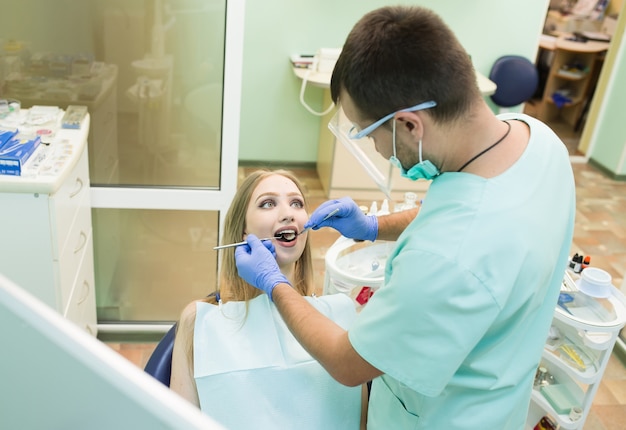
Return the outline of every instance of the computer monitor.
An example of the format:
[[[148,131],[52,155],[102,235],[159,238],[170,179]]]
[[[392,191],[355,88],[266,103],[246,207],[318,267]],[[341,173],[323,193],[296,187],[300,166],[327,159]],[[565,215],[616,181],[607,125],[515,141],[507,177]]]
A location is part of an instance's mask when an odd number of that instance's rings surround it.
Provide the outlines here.
[[[0,274],[0,428],[7,429],[203,429],[225,429],[220,425],[98,340],[82,330],[26,291]]]

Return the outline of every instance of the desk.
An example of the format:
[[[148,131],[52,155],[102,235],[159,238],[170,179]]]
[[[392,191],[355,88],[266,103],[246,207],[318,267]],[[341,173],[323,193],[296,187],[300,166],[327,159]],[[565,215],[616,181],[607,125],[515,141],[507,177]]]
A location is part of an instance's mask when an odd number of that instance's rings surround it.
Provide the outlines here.
[[[386,198],[374,181],[368,176],[355,159],[342,144],[338,144],[327,126],[336,111],[334,110],[321,117],[317,159],[317,172],[326,195],[329,198],[338,198],[349,194],[353,199],[374,200],[380,200]],[[412,181],[401,176],[400,171],[381,156],[378,160],[373,160],[380,171],[386,173],[391,178],[393,199],[398,202],[403,201],[405,192],[416,192],[421,199],[428,188],[430,181]],[[292,67],[293,72],[298,78],[303,79],[307,76],[307,83],[313,86],[325,89],[323,107],[331,106],[332,101],[328,89],[330,85],[331,73],[321,73],[302,68]],[[496,89],[496,84],[480,73],[476,72],[477,82],[481,93],[485,96],[493,94]]]
[[[543,35],[540,40],[540,50],[552,52],[553,56],[549,66],[549,71],[538,112],[538,118],[545,122],[553,120],[560,116],[573,127],[579,127],[585,107],[591,99],[601,68],[605,53],[609,46],[609,42],[599,42],[595,41],[579,42],[568,40],[571,35],[566,33],[555,37]],[[571,100],[561,106],[556,105],[552,97],[556,93],[565,94]],[[568,71],[568,67],[576,64],[580,66],[582,70],[573,73]]]

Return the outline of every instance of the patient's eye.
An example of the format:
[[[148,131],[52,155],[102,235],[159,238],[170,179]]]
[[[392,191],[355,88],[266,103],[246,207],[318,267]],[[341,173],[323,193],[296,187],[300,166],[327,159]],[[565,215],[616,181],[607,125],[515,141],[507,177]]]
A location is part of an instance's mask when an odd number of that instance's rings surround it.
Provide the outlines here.
[[[296,199],[292,200],[291,205],[293,207],[300,208],[300,209],[304,208],[304,202],[303,200],[298,198],[299,199]]]
[[[272,208],[276,206],[276,204],[274,200],[272,199],[265,199],[267,200],[263,200],[259,205],[260,208]]]

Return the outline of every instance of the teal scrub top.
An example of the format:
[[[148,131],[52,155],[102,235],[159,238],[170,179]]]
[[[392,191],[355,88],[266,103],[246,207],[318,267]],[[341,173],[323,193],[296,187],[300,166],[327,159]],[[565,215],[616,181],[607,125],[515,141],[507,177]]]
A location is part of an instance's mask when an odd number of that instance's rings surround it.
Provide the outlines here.
[[[533,380],[553,314],[571,246],[575,211],[575,184],[567,150],[558,137],[543,123],[523,114],[504,114],[499,119],[521,120],[530,126],[530,141],[521,158],[502,175],[488,179],[465,173],[445,173],[433,180],[419,214],[400,237],[386,265],[385,282],[358,316],[349,333],[350,342],[360,355],[385,374],[373,381],[368,418],[368,429],[522,429],[527,415]]]

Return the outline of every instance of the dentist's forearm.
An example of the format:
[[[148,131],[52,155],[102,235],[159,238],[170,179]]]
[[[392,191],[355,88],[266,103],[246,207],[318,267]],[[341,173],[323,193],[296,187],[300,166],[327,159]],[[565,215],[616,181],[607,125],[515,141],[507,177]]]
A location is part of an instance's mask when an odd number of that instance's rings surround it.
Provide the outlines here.
[[[411,209],[386,215],[378,216],[378,233],[377,240],[382,240],[395,241],[409,224],[410,224],[417,215],[419,211],[419,208]]]
[[[294,336],[300,343],[329,373],[337,381],[348,386],[355,386],[368,382],[382,373],[367,362],[352,348],[346,331],[319,312],[312,306],[288,284],[278,284],[273,291],[273,300],[287,325]]]

